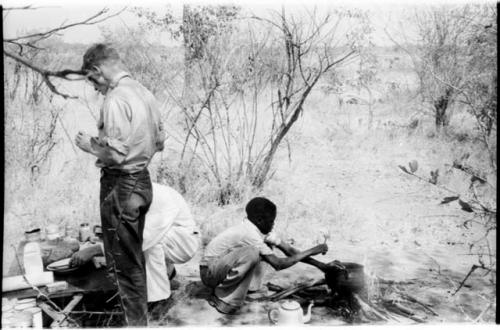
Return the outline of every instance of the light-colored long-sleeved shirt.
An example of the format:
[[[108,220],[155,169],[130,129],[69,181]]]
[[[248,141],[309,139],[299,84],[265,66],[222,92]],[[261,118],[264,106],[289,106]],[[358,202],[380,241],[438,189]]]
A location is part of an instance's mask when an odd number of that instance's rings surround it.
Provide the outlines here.
[[[228,228],[219,234],[206,246],[203,258],[200,262],[201,265],[207,265],[210,261],[226,254],[233,249],[241,247],[252,246],[259,250],[260,255],[265,255],[274,254],[268,244],[273,245],[279,244],[276,239],[269,240],[267,236],[261,233],[257,226],[247,219],[239,224]],[[275,234],[269,234],[269,236],[275,236]]]
[[[98,158],[95,166],[119,170],[129,173],[138,172],[145,168],[155,153],[163,149],[164,133],[160,118],[159,105],[154,96],[141,84],[129,76],[125,71],[115,77],[106,96],[100,112],[100,118],[98,122],[98,138],[93,138],[93,142],[105,151],[106,157]]]

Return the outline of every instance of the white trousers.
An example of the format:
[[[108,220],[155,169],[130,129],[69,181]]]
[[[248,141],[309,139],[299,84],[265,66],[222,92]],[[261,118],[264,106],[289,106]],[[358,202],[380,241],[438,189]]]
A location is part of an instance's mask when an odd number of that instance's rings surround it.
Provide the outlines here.
[[[168,277],[167,264],[181,264],[187,262],[194,256],[200,245],[200,234],[193,228],[173,226],[157,244],[144,251],[146,266],[147,292],[147,298],[148,302],[152,302],[169,298],[171,294],[170,283]]]

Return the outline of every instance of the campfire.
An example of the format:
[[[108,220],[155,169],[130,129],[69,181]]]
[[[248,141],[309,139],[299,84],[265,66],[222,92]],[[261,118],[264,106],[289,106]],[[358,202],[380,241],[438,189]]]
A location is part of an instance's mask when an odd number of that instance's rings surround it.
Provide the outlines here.
[[[404,286],[414,282],[400,282],[385,280],[370,272],[366,272],[363,265],[352,263],[345,263],[334,261],[326,264],[309,257],[305,262],[319,268],[325,275],[323,279],[296,284],[288,288],[283,288],[271,283],[267,284],[268,289],[276,293],[262,299],[274,301],[290,298],[297,300],[301,305],[306,306],[312,301],[315,307],[325,307],[330,309],[333,317],[340,317],[349,323],[382,322],[390,322],[405,323],[412,322],[424,323],[430,315],[438,316],[430,304],[423,302],[404,292]]]

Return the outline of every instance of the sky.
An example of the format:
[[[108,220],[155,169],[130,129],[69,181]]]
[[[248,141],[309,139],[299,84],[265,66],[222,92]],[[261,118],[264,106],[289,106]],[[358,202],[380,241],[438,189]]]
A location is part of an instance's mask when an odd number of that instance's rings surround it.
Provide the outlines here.
[[[39,8],[35,10],[12,10],[4,14],[4,37],[7,38],[21,35],[27,31],[44,31],[68,23],[83,20],[95,14],[105,6],[109,7],[110,12],[118,11],[125,6],[144,6],[159,12],[164,12],[167,4],[171,7],[175,15],[182,17],[182,2],[176,1],[155,1],[151,0],[138,2],[113,0],[101,0],[73,1],[70,6],[67,2],[56,0],[39,0],[35,1],[13,0],[0,0],[0,4],[7,8],[32,4]],[[368,1],[356,0],[347,2],[341,1],[312,0],[304,1],[267,1],[261,0],[241,1],[232,2],[250,9],[256,14],[261,14],[272,9],[279,9],[282,3],[292,10],[305,7],[333,5],[347,5],[369,10],[375,30],[373,34],[375,44],[387,46],[392,44],[383,31],[387,25],[391,29],[397,29],[404,19],[404,15],[410,11],[413,1]],[[131,27],[138,24],[138,18],[132,13],[126,11],[121,14],[98,25],[73,27],[65,32],[60,36],[67,42],[92,43],[100,41],[101,35],[99,26],[112,27],[127,26]],[[217,2],[204,0],[195,2],[195,4],[213,4]],[[442,0],[438,3],[464,3],[464,1]],[[426,1],[422,2],[435,5],[436,1]]]

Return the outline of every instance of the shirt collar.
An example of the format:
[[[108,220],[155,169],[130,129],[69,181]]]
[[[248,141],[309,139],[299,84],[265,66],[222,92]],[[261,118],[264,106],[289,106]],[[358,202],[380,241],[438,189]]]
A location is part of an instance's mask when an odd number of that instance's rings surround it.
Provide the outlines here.
[[[112,89],[116,87],[118,85],[119,81],[125,77],[130,77],[130,75],[128,72],[122,71],[115,75],[115,76],[111,81],[109,87]]]
[[[259,229],[256,225],[249,220],[247,219],[245,219],[244,222],[247,227],[252,230],[259,234],[260,237],[265,237],[265,236]]]

